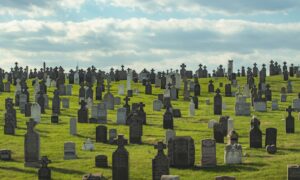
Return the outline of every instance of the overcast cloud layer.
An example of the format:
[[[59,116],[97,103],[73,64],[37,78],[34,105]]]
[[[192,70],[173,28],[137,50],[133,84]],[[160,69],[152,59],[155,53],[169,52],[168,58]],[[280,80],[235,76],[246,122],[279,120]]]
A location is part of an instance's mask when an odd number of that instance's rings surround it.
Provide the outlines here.
[[[81,68],[93,65],[99,68],[107,70],[111,67],[118,67],[122,64],[140,70],[144,67],[148,68],[165,69],[169,68],[178,69],[181,63],[185,62],[189,69],[195,70],[200,63],[205,64],[211,69],[220,64],[226,64],[229,59],[233,59],[237,68],[243,65],[251,65],[255,61],[260,64],[267,63],[272,59],[281,62],[285,61],[299,65],[300,52],[300,28],[299,13],[300,1],[293,0],[279,1],[281,0],[252,1],[240,0],[236,2],[215,0],[210,1],[202,0],[188,0],[175,2],[170,0],[151,1],[129,0],[52,0],[45,1],[35,0],[21,0],[17,1],[3,0],[0,4],[0,59],[1,67],[7,69],[12,66],[14,61],[18,61],[22,65],[28,65],[32,67],[40,67],[43,61],[52,66],[61,65],[67,68],[73,68],[78,64]]]

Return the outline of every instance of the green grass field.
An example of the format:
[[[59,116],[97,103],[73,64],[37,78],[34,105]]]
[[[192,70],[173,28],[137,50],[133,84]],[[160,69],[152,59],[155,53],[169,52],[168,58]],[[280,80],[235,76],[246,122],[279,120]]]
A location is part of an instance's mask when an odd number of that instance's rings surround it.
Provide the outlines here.
[[[235,97],[222,97],[227,106],[227,110],[223,110],[223,115],[230,115],[234,120],[234,126],[239,135],[239,142],[243,148],[243,153],[246,154],[241,165],[224,165],[224,146],[227,144],[217,144],[217,167],[206,169],[182,169],[170,168],[170,174],[179,175],[181,180],[199,180],[203,179],[210,180],[219,175],[227,175],[234,176],[238,179],[287,179],[287,165],[300,163],[300,123],[298,119],[298,114],[294,111],[295,123],[295,134],[285,134],[285,121],[283,120],[287,114],[285,110],[300,91],[300,79],[292,78],[295,93],[288,94],[288,98],[286,103],[279,102],[280,111],[271,111],[271,102],[268,102],[268,112],[262,113],[252,111],[252,115],[256,115],[261,122],[260,127],[263,133],[263,145],[264,143],[265,128],[273,127],[278,129],[277,138],[277,142],[278,152],[274,155],[268,154],[264,148],[260,149],[249,149],[249,136],[251,115],[248,117],[234,116],[234,109]],[[77,136],[71,136],[69,133],[69,123],[70,117],[76,117],[79,108],[78,99],[78,85],[73,85],[73,96],[67,96],[70,100],[70,108],[61,110],[60,120],[59,124],[51,124],[51,110],[47,109],[45,114],[42,115],[41,123],[37,125],[35,129],[40,133],[40,148],[41,156],[46,155],[53,161],[49,166],[52,170],[52,179],[81,179],[84,174],[101,172],[106,178],[111,179],[112,173],[111,167],[112,157],[112,153],[117,147],[113,145],[99,143],[95,143],[95,151],[91,152],[81,150],[82,144],[88,137],[95,141],[95,131],[97,124],[77,124]],[[152,166],[151,162],[157,151],[154,149],[153,144],[164,139],[165,135],[165,131],[162,127],[162,122],[164,110],[157,112],[152,111],[152,103],[163,90],[153,87],[153,95],[144,95],[144,86],[132,83],[132,87],[140,89],[140,94],[132,97],[130,103],[143,101],[146,105],[145,110],[147,114],[147,124],[143,128],[142,145],[126,145],[126,149],[129,151],[130,167],[130,179],[141,180],[147,180],[152,179]],[[213,134],[212,129],[208,129],[207,124],[210,119],[214,119],[219,120],[219,117],[213,115],[213,103],[209,106],[205,104],[205,99],[210,97],[212,103],[214,93],[207,93],[207,86],[209,79],[199,79],[201,86],[201,97],[199,97],[199,108],[196,112],[196,117],[189,117],[188,112],[189,102],[183,101],[182,90],[180,92],[180,99],[172,102],[173,107],[181,109],[182,117],[174,119],[174,127],[177,136],[190,136],[195,140],[196,156],[195,165],[200,165],[201,157],[201,139],[213,138]],[[13,160],[8,162],[0,161],[0,179],[4,180],[19,179],[37,179],[37,173],[38,169],[24,167],[24,135],[26,132],[26,123],[29,119],[20,114],[17,107],[17,115],[18,127],[14,136],[8,135],[4,135],[3,131],[5,107],[5,98],[10,97],[14,98],[14,87],[11,87],[11,93],[4,93],[0,94],[0,115],[2,118],[0,129],[0,149],[8,149],[12,150],[12,156]],[[123,106],[124,102],[123,99],[121,105],[115,107],[115,111],[108,111],[108,129],[112,128],[116,128],[119,134],[124,134],[128,140],[129,130],[128,126],[116,124],[116,113],[118,108]],[[273,94],[273,99],[280,99],[279,92],[281,87],[286,86],[287,83],[283,81],[281,76],[266,77],[271,87]],[[63,160],[63,149],[65,141],[72,141],[76,143],[77,154],[79,158],[75,160]],[[107,155],[110,168],[105,169],[99,168],[95,168],[95,156],[101,154]],[[125,80],[118,82],[113,82],[111,90],[113,94],[117,94],[117,88],[119,83],[127,84]],[[54,87],[48,88],[49,102],[49,107],[51,107]],[[226,83],[229,81],[224,78],[218,78],[214,84],[216,89],[220,82]],[[28,84],[30,88],[30,98],[33,102],[33,88],[29,80]],[[245,78],[240,77],[237,82],[241,85],[245,85]],[[220,89],[224,95],[224,87]]]

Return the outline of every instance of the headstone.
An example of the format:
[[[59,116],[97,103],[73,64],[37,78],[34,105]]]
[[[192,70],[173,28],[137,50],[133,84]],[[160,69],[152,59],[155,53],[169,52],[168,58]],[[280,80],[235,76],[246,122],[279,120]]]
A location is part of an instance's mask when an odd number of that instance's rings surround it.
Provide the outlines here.
[[[69,99],[67,98],[62,98],[62,107],[68,109],[70,106]]]
[[[175,130],[169,129],[167,129],[166,132],[165,142],[168,146],[168,142],[171,141],[169,140],[175,137],[176,135],[176,134]]]
[[[40,153],[40,137],[38,133],[34,131],[34,128],[37,123],[34,119],[30,119],[30,121],[26,123],[27,125],[27,133],[25,134],[24,143],[24,153],[25,163],[25,167],[39,167]]]
[[[77,116],[78,114],[77,118],[78,116],[78,122],[81,123],[88,123],[88,109],[86,107],[86,103],[83,99],[80,103],[81,106],[79,110],[78,111]]]
[[[293,99],[293,102],[292,107],[294,110],[295,111],[300,112],[300,98],[296,98],[298,99]]]
[[[195,105],[193,101],[193,99],[191,99],[189,107],[189,116],[193,117],[194,115],[195,117]]]
[[[3,149],[1,149],[0,152],[0,160],[5,161],[10,161],[12,159],[11,156],[11,150]]]
[[[51,163],[51,159],[50,161],[47,156],[43,156],[40,161],[39,161],[42,167],[38,170],[38,179],[41,180],[51,180],[51,170],[52,169],[48,168],[48,164]]]
[[[153,160],[152,158],[152,179],[155,180],[160,180],[162,175],[169,175],[169,161],[168,157],[164,154],[164,150],[166,147],[166,145],[162,142],[158,142],[157,145],[154,146],[154,148],[158,150],[157,154]]]
[[[162,175],[160,180],[180,180],[179,176],[177,175]]]
[[[272,106],[271,104],[272,108],[271,106],[272,111],[280,110],[279,109],[278,105],[278,101],[279,100],[276,99],[272,100]]]
[[[286,109],[287,113],[288,111],[288,116],[286,118],[286,133],[294,133],[295,131],[295,124],[294,120],[295,122],[293,115],[292,117],[292,113],[294,110],[290,105],[289,108]]]
[[[124,95],[125,93],[125,89],[124,84],[120,84],[118,87],[118,95]]]
[[[260,129],[259,130],[259,125],[260,123],[258,119],[254,117],[253,118],[251,122],[255,122],[252,125],[252,127],[250,131],[250,148],[262,148],[262,133]]]
[[[236,180],[236,178],[232,176],[218,176],[214,179],[217,180]]]
[[[170,140],[168,144],[168,155],[170,162],[170,166],[175,167],[179,167],[183,168],[190,167],[194,166],[195,156],[195,150],[194,141],[191,137],[187,136],[177,136]]]
[[[204,139],[206,140],[202,140],[202,154],[201,163],[202,167],[215,167],[217,163],[216,158],[216,144],[215,140],[209,139]]]
[[[72,135],[76,135],[77,133],[77,119],[75,118],[71,118],[70,121],[70,134]]]
[[[219,123],[214,123],[213,130],[214,140],[215,138],[216,143],[224,143],[224,130],[223,126]]]
[[[251,104],[246,102],[246,97],[242,97],[241,96],[237,97],[237,99],[235,105],[235,115],[238,116],[250,116],[251,112],[250,110],[251,108]]]
[[[165,112],[163,116],[163,128],[166,129],[173,129],[173,115],[170,111],[170,109],[171,108],[167,107]]]
[[[41,109],[38,103],[32,103],[31,106],[31,118],[38,123],[40,122],[41,118]]]
[[[126,122],[127,114],[127,109],[125,108],[119,108],[117,111],[117,124],[124,124],[125,126]]]
[[[95,158],[95,167],[103,168],[107,168],[108,166],[108,160],[106,155],[97,155]]]
[[[227,164],[241,164],[242,162],[242,146],[239,144],[228,144],[227,146],[226,144],[224,155],[224,163]]]
[[[95,149],[94,145],[90,139],[91,138],[87,138],[85,142],[83,143],[82,150],[87,151],[93,151]]]
[[[109,129],[109,143],[112,144],[114,143],[116,138],[117,138],[117,129]]]
[[[209,120],[208,124],[208,128],[211,129],[213,129],[215,123],[217,123],[217,121],[213,119],[211,120]]]
[[[123,135],[118,135],[118,140],[117,138],[116,142],[118,146],[117,150],[113,152],[112,159],[112,179],[115,180],[129,180],[129,155],[128,151],[124,148],[125,143],[126,145],[126,140],[125,140]]]
[[[216,91],[216,94],[214,98],[214,115],[222,115],[222,96],[220,95],[220,91],[218,88]]]
[[[64,160],[77,159],[76,150],[76,144],[73,142],[67,142],[65,143],[64,144]]]
[[[142,143],[143,127],[143,123],[135,112],[131,120],[129,129],[130,143],[133,144],[140,144]]]
[[[153,103],[153,111],[160,111],[162,109],[163,105],[161,101],[159,100],[154,100]]]
[[[102,125],[100,125],[96,127],[96,142],[108,143],[107,142],[107,127]]]
[[[258,112],[266,112],[267,110],[267,105],[266,101],[255,101],[253,105],[254,105],[254,110]]]
[[[300,166],[298,165],[288,165],[287,168],[287,179],[290,180],[299,180],[300,178]]]

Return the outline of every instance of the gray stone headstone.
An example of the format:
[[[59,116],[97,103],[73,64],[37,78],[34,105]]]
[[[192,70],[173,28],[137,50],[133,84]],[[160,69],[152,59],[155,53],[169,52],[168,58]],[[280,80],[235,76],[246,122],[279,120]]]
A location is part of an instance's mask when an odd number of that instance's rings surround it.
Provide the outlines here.
[[[125,108],[119,108],[117,111],[117,124],[124,124],[125,126],[126,122],[127,114],[126,115],[127,109]]]
[[[70,134],[72,135],[76,135],[77,133],[77,119],[75,118],[71,118],[70,121]]]
[[[159,100],[154,100],[153,103],[153,111],[160,111],[162,109],[163,105],[161,101]]]
[[[298,165],[288,165],[287,168],[287,179],[290,180],[299,180],[300,178],[300,166]]]
[[[68,109],[70,105],[69,100],[68,98],[63,98],[61,99],[62,103],[62,107]]]
[[[76,150],[76,144],[73,142],[67,142],[65,143],[64,144],[64,160],[77,159]]]
[[[31,120],[25,124],[27,124],[27,133],[25,134],[24,143],[24,150],[25,166],[28,167],[39,167],[40,153],[40,136],[36,131],[35,133],[34,128],[37,123],[33,119],[29,119]]]
[[[216,166],[217,163],[216,158],[216,144],[215,140],[209,139],[204,139],[206,140],[202,140],[202,154],[201,163],[202,167],[212,167]]]
[[[242,146],[239,144],[228,144],[230,145],[226,145],[224,155],[224,163],[227,164],[241,164],[242,162]]]

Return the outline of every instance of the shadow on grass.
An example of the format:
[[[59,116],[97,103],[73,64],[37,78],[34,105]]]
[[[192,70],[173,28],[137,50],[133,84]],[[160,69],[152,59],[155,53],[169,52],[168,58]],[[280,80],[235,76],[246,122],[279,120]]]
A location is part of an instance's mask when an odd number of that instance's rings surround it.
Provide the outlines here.
[[[38,173],[34,170],[23,169],[15,167],[6,167],[0,166],[0,168],[1,170],[14,171],[22,173],[26,173],[35,174]]]
[[[196,171],[203,170],[201,171],[212,172],[234,172],[251,171],[259,171],[261,167],[268,165],[265,163],[242,163],[244,164],[227,165],[219,165],[215,167],[205,168],[200,166],[196,166],[192,168],[192,170]]]
[[[285,151],[296,152],[300,152],[300,149],[292,148],[278,148],[279,151]]]
[[[75,170],[62,168],[50,167],[51,170],[57,172],[67,174],[75,174],[82,175],[86,173],[87,172]]]
[[[95,138],[87,136],[86,136],[79,134],[74,135],[77,136],[77,137],[86,139],[89,138],[92,140],[95,140]]]

